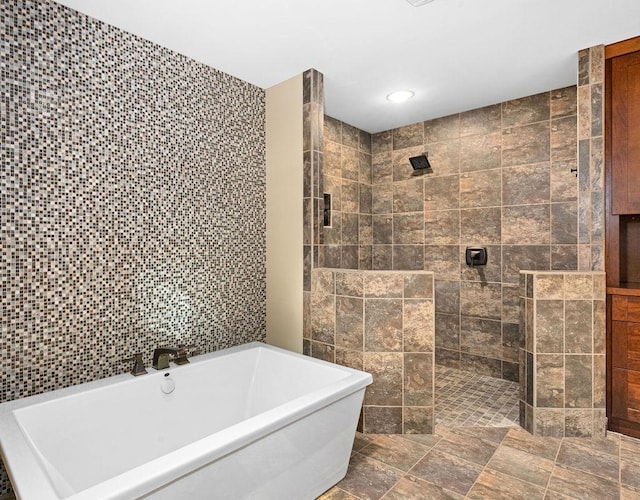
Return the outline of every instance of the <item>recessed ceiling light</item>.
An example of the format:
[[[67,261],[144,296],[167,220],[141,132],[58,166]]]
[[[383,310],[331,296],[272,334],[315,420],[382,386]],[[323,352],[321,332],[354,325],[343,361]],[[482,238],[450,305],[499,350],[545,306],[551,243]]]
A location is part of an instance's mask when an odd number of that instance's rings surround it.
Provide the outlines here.
[[[410,4],[416,7],[419,6],[420,6],[431,2],[435,0],[407,0]]]
[[[407,90],[400,90],[402,91],[397,91],[387,95],[387,99],[392,102],[401,103],[406,101],[410,99],[415,95],[413,91]]]

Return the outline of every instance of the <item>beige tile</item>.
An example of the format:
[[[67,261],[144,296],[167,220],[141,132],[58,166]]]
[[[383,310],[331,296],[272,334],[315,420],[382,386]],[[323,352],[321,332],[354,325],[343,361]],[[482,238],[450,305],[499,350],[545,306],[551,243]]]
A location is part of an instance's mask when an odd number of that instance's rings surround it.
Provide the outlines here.
[[[613,500],[619,498],[619,487],[618,483],[601,477],[574,469],[559,465],[555,467],[548,486],[549,490],[563,494],[575,498],[596,499],[600,500],[609,499]]]
[[[443,488],[465,496],[482,471],[482,466],[440,451],[434,448],[410,470],[410,474],[420,478],[437,484]]]
[[[360,499],[379,499],[403,476],[401,472],[380,462],[355,453],[352,457],[346,477],[339,483],[338,488]]]
[[[385,500],[429,499],[430,500],[463,500],[463,496],[421,479],[408,475],[400,480],[384,497]]]

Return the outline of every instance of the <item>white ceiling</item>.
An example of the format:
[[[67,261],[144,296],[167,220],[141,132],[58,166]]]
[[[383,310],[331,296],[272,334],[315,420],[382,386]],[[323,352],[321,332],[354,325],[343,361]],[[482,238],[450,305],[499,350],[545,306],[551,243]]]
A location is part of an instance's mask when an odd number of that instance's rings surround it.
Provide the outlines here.
[[[440,0],[415,8],[403,0],[57,0],[63,4],[186,55],[263,88],[267,88],[313,67],[325,75],[326,113],[372,133],[577,83],[577,50],[609,43],[640,35],[640,0]],[[386,94],[399,89],[411,89],[417,95],[408,103],[396,104],[386,100]]]

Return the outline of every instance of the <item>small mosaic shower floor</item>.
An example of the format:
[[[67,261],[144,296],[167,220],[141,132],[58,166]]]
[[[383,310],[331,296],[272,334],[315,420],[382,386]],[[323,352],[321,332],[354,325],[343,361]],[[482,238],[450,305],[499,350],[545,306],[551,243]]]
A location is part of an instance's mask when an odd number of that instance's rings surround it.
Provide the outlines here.
[[[435,393],[435,406],[436,426],[443,427],[479,426],[492,427],[509,427],[518,426],[519,414],[519,383],[476,374],[447,367],[436,366]]]

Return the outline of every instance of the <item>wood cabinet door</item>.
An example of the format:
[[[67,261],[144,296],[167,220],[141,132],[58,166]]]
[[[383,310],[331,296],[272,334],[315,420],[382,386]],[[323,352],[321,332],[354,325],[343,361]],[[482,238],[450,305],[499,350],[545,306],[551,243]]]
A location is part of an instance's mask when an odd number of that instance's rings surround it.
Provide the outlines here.
[[[611,123],[612,201],[612,211],[613,215],[634,214],[640,214],[640,51],[617,57],[612,59],[611,86],[611,102],[612,108]]]

